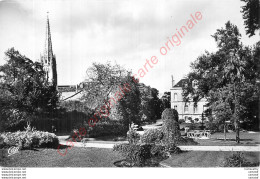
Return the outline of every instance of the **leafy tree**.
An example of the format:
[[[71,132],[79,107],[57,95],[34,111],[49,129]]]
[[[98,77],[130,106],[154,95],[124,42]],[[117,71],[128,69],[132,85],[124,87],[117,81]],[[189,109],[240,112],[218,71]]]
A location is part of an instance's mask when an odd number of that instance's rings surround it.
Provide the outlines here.
[[[161,113],[161,102],[159,98],[158,99],[159,92],[158,90],[149,86],[144,85],[146,84],[140,83],[138,84],[141,95],[141,116],[143,123],[144,121],[149,122],[154,122],[158,119],[160,119]]]
[[[120,85],[123,86],[126,84],[127,84],[129,91],[125,93],[122,98],[118,101],[116,107],[115,106],[115,111],[112,115],[114,118],[120,121],[124,124],[125,127],[128,127],[132,122],[136,124],[141,124],[141,118],[140,114],[141,108],[141,102],[140,91],[138,85],[129,74],[128,76],[124,78]]]
[[[165,110],[167,108],[171,108],[171,93],[169,92],[164,92],[163,96],[161,97],[162,107],[161,111]]]
[[[246,3],[243,7],[242,5],[242,11],[241,11],[243,14],[244,24],[246,28],[246,32],[249,36],[250,37],[254,35],[255,35],[255,31],[260,29],[260,4],[259,0],[241,0]]]
[[[123,78],[127,76],[127,71],[119,65],[118,64],[112,65],[112,64],[108,62],[105,64],[97,63],[93,63],[92,66],[87,69],[86,75],[87,75],[85,80],[84,85],[82,100],[92,109],[94,109],[102,106],[102,105],[106,103],[104,102],[109,100],[110,96],[114,94],[118,88],[119,84],[121,84]]]
[[[189,84],[183,87],[183,95],[186,100],[193,100],[196,102],[203,98],[207,98],[209,109],[218,123],[222,123],[229,118],[233,121],[236,131],[236,141],[239,142],[239,133],[240,121],[246,119],[245,116],[251,110],[250,103],[254,104],[258,101],[257,96],[259,93],[259,88],[257,87],[256,80],[259,76],[259,72],[255,71],[260,60],[254,57],[256,52],[259,53],[259,42],[253,48],[243,46],[243,45],[240,41],[241,36],[237,27],[229,22],[227,22],[224,28],[216,30],[218,31],[213,35],[218,47],[218,51],[214,53],[207,52],[198,58],[191,66],[193,71],[188,74]],[[193,88],[192,83],[195,79],[197,82],[197,88]]]
[[[151,105],[150,104],[151,108],[150,110],[153,110],[155,114],[155,119],[159,119],[161,118],[162,110],[161,108],[162,104],[162,103],[158,96],[159,96],[159,92],[156,88],[152,88],[151,91],[152,100],[150,101]]]
[[[30,121],[33,117],[44,113],[48,113],[56,109],[56,105],[58,100],[58,94],[55,86],[49,85],[45,77],[45,72],[42,65],[40,63],[31,61],[31,60],[21,54],[13,48],[11,48],[5,53],[7,62],[2,66],[0,66],[0,105],[1,121],[7,125],[16,124],[23,120]]]

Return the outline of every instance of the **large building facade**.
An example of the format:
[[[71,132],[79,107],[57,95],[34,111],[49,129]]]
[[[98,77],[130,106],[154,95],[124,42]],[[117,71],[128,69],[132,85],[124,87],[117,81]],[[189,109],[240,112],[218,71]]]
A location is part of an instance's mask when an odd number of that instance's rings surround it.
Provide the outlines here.
[[[175,109],[178,111],[179,115],[179,119],[182,119],[186,121],[184,122],[190,123],[192,119],[195,122],[201,122],[202,117],[202,113],[206,110],[206,99],[201,99],[198,103],[197,101],[197,106],[193,101],[185,102],[183,99],[183,98],[182,91],[183,93],[182,87],[189,81],[186,79],[182,79],[177,83],[174,82],[173,77],[172,78],[172,88],[170,89],[171,93],[171,108]]]

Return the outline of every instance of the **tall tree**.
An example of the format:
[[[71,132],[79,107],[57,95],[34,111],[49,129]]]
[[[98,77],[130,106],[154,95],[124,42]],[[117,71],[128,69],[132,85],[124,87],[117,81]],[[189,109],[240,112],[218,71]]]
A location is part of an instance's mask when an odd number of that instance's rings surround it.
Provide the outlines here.
[[[105,101],[108,101],[110,96],[115,93],[122,81],[123,78],[127,76],[127,71],[119,65],[118,64],[112,65],[112,64],[108,62],[105,64],[97,63],[93,63],[92,66],[87,69],[86,74],[86,78],[84,84],[83,94],[82,99],[88,106],[89,107],[93,109],[100,107],[105,104]]]
[[[224,28],[218,29],[216,33],[213,35],[218,47],[218,51],[214,53],[207,52],[201,56],[191,65],[192,69],[192,72],[188,74],[189,84],[183,87],[183,93],[186,100],[193,99],[195,102],[204,97],[208,100],[210,109],[218,121],[226,120],[229,115],[234,123],[236,131],[236,141],[239,142],[239,131],[240,121],[246,119],[241,117],[247,112],[251,110],[249,104],[257,102],[257,96],[259,93],[259,89],[256,84],[256,80],[259,73],[250,69],[256,69],[258,64],[254,58],[254,51],[257,51],[243,45],[240,41],[241,36],[237,27],[229,22],[227,22]],[[197,89],[192,88],[192,82],[194,79],[198,82]],[[258,44],[253,48],[259,48]]]
[[[120,86],[124,86],[126,83],[128,87],[128,90],[122,98],[118,101],[114,111],[116,111],[112,114],[113,118],[114,118],[120,121],[124,124],[125,127],[127,127],[133,122],[136,124],[141,124],[141,117],[140,113],[141,109],[141,102],[140,91],[138,85],[133,79],[130,75],[127,75],[121,83]]]
[[[17,123],[22,120],[29,120],[36,115],[50,112],[56,109],[56,105],[58,100],[58,93],[55,87],[47,83],[45,76],[45,72],[42,65],[40,63],[31,61],[31,60],[21,54],[13,48],[11,48],[5,53],[7,62],[4,65],[0,66],[0,105],[1,115],[6,117],[0,120],[7,120],[8,124]]]
[[[161,97],[162,107],[162,111],[164,111],[164,109],[169,108],[171,108],[171,92],[164,92],[163,96]]]
[[[241,11],[243,14],[244,24],[246,28],[246,34],[250,35],[248,36],[250,37],[254,35],[255,35],[255,31],[260,29],[260,1],[258,0],[241,0],[246,3],[243,7],[242,5],[242,11]]]
[[[152,102],[151,107],[152,107],[151,110],[153,110],[155,114],[155,119],[160,119],[161,117],[162,111],[161,109],[162,103],[158,96],[159,96],[159,92],[156,88],[152,88],[151,91],[151,95],[152,97],[151,104]]]

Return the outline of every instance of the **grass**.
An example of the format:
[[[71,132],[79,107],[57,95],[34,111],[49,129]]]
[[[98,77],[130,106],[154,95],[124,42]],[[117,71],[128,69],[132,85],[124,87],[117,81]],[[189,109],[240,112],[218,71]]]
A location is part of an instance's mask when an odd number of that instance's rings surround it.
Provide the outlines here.
[[[212,134],[210,139],[196,139],[194,140],[200,144],[198,145],[209,146],[237,146],[235,145],[242,146],[255,146],[260,144],[260,132],[252,133],[244,132],[240,132],[240,144],[237,144],[235,141],[236,136],[235,132],[230,133],[226,133],[226,137],[227,139],[228,140],[224,141],[224,133],[219,132],[215,132],[217,133]],[[184,131],[181,131],[181,134],[185,136]]]
[[[113,163],[116,161],[123,159],[119,153],[111,150],[113,149],[89,148],[81,148],[73,147],[70,151],[69,148],[67,154],[64,156],[59,155],[56,149],[49,149],[27,150],[23,150],[18,153],[8,157],[0,158],[0,166],[9,167],[115,167]],[[61,149],[60,152],[65,154],[65,149]]]
[[[253,146],[259,144],[260,144],[260,133],[258,132],[256,133],[240,132],[240,144],[237,144],[235,141],[235,136],[236,136],[235,132],[229,133],[228,132],[226,136],[227,140],[225,142],[224,139],[224,133],[219,133],[219,132],[211,135],[211,139],[209,140],[197,140],[197,142],[201,145],[209,146],[213,146],[220,145],[220,146],[227,145],[240,145]]]
[[[166,160],[161,163],[172,167],[223,167],[225,159],[225,157],[231,156],[233,152],[213,151],[192,151],[188,152],[184,152],[176,155],[172,155],[171,157]],[[259,163],[259,159],[260,153],[258,152],[243,152],[245,157],[249,162],[254,163]]]

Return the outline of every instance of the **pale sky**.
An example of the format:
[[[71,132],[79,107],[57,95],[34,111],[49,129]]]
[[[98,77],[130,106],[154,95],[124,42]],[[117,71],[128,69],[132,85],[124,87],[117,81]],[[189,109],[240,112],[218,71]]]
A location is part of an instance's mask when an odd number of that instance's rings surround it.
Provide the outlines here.
[[[21,53],[34,61],[38,59],[43,51],[44,45],[46,21],[46,12],[49,11],[53,50],[57,60],[58,82],[59,85],[74,85],[80,83],[84,78],[86,70],[93,62],[101,62],[105,63],[107,61],[116,62],[128,69],[132,69],[134,74],[153,56],[157,56],[158,62],[140,81],[156,88],[162,93],[171,89],[171,75],[173,75],[176,82],[185,76],[190,70],[190,63],[207,50],[211,52],[216,50],[216,44],[211,36],[229,20],[238,27],[242,36],[242,42],[246,45],[252,45],[260,39],[258,35],[249,38],[245,34],[244,22],[242,18],[241,7],[244,3],[239,0],[162,0],[133,0],[129,1],[123,0],[54,0],[50,1],[46,0],[39,1],[28,0],[24,1],[20,0],[18,1],[0,1],[0,64],[4,64],[4,52],[9,48],[13,47]],[[202,13],[202,18],[181,40],[181,44],[177,47],[172,48],[165,56],[160,54],[160,49],[183,25],[198,11]]]

